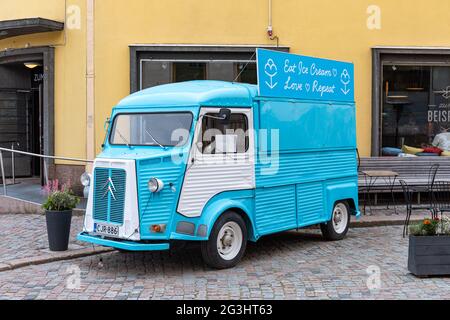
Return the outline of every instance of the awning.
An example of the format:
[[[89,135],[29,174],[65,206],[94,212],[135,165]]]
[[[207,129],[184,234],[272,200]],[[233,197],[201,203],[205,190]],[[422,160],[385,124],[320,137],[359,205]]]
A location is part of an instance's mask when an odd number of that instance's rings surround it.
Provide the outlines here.
[[[64,30],[64,23],[56,21],[43,18],[24,18],[26,19],[21,19],[0,21],[0,40],[8,38],[13,37],[30,34],[47,32],[60,31]]]

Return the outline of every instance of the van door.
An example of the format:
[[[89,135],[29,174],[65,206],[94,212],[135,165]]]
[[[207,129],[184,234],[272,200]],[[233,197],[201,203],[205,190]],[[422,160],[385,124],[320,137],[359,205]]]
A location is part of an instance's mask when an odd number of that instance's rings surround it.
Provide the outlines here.
[[[204,207],[212,197],[226,191],[246,190],[255,188],[254,161],[253,111],[249,108],[232,108],[229,121],[221,121],[218,116],[221,108],[202,108],[200,112],[193,144],[187,166],[182,189],[178,206],[178,212],[188,217],[197,217],[201,215]]]

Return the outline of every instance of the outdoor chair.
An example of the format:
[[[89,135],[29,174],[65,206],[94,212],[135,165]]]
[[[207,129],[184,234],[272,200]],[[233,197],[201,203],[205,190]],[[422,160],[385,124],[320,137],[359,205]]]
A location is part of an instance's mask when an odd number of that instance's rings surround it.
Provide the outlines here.
[[[430,168],[428,173],[428,177],[427,184],[422,186],[412,186],[410,187],[414,192],[419,193],[421,192],[428,193],[429,197],[430,206],[433,206],[433,189],[437,173],[439,169],[440,165],[441,164],[433,164]]]
[[[430,211],[433,218],[436,216],[435,206],[431,200],[430,202],[430,206],[426,207],[422,205],[417,205],[413,204],[413,194],[415,191],[403,180],[398,180],[401,185],[403,191],[405,203],[406,205],[406,215],[403,232],[403,237],[405,237],[408,233],[408,229],[412,212],[412,211],[417,210],[428,210]]]
[[[447,212],[450,212],[450,182],[448,181],[436,181],[434,186],[433,188],[433,192],[435,199],[435,207],[436,217],[438,212],[441,215]]]

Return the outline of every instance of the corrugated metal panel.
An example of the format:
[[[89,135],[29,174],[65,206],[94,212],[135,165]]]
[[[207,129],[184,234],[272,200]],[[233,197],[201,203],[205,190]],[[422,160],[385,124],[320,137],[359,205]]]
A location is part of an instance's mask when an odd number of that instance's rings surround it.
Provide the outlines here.
[[[273,167],[274,163],[270,164],[264,164],[259,161],[256,167],[256,187],[262,186],[266,187],[270,186],[296,184],[303,182],[329,179],[333,179],[341,177],[352,176],[356,174],[357,160],[356,155],[354,150],[350,151],[339,151],[327,152],[305,153],[297,153],[279,154],[278,170],[272,174],[268,175],[263,175],[261,169]]]
[[[173,192],[169,186],[170,183],[173,183],[175,188],[179,190],[180,181],[182,180],[182,166],[166,161],[159,161],[159,163],[145,161],[138,161],[138,193],[139,205],[141,218],[141,222],[144,227],[142,231],[144,233],[148,232],[146,226],[156,224],[165,224],[169,223],[177,201],[178,192]],[[157,178],[164,182],[165,186],[163,190],[155,194],[151,193],[148,189],[148,181],[153,177]]]
[[[298,222],[300,226],[310,225],[318,222],[324,213],[324,188],[322,182],[302,184],[297,185],[297,200]]]
[[[110,222],[122,225],[124,220],[124,208],[126,188],[126,171],[119,169],[111,169],[111,178],[113,182],[115,190],[114,191],[114,195],[115,199],[111,198],[110,201],[110,213],[109,218]]]
[[[244,157],[237,157],[236,160],[226,160],[225,163],[213,163],[218,160],[211,157],[211,163],[207,160],[203,162],[199,162],[192,166],[186,174],[178,208],[179,212],[189,217],[200,216],[205,205],[215,195],[225,191],[253,189],[255,185],[253,176],[254,168],[253,163]]]
[[[272,232],[287,230],[297,228],[296,198],[295,195],[295,186],[290,186],[276,187],[270,188],[256,189],[256,195],[255,206],[256,210],[255,217],[257,231],[261,235],[268,234]]]
[[[107,221],[109,208],[108,203],[108,197],[103,196],[105,192],[103,188],[109,176],[109,169],[105,168],[96,168],[94,172],[94,196],[93,194],[94,203],[93,216],[95,220],[103,221]]]

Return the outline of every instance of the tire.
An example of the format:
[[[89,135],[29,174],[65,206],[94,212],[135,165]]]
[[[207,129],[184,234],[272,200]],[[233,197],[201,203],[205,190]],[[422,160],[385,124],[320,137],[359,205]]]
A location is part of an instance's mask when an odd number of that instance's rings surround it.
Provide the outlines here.
[[[350,209],[348,203],[344,201],[340,201],[335,204],[332,212],[332,216],[330,221],[326,223],[320,225],[323,236],[326,240],[331,241],[335,241],[344,239],[348,231],[350,223]]]
[[[243,256],[245,252],[248,238],[247,233],[247,228],[245,222],[241,216],[233,211],[228,211],[221,215],[214,225],[208,240],[201,243],[201,251],[204,262],[209,266],[216,269],[223,269],[235,267]]]

